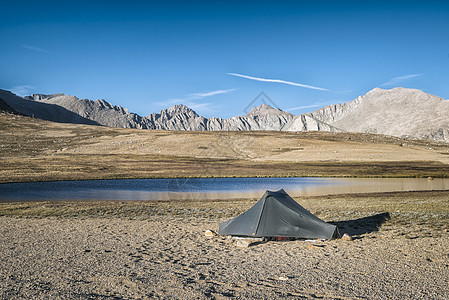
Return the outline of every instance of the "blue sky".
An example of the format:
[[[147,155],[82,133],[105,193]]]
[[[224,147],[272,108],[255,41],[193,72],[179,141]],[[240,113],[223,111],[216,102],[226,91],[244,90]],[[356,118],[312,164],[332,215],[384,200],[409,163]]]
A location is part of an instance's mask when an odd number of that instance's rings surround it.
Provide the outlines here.
[[[0,88],[14,91],[20,95],[62,93],[90,99],[103,99],[144,116],[179,103],[186,104],[202,115],[225,117],[245,114],[245,108],[261,92],[265,92],[279,108],[295,114],[311,111],[324,105],[350,101],[376,87],[389,89],[398,86],[420,89],[443,98],[449,99],[449,1],[387,1],[107,1],[17,1],[2,4],[2,17],[0,21]]]

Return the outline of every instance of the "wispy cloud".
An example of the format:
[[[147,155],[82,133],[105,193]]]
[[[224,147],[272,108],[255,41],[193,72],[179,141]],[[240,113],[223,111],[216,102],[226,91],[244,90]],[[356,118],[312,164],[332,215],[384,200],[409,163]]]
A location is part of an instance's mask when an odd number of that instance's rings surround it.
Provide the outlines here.
[[[348,90],[350,89],[346,90],[334,91],[335,93],[340,94],[350,93],[354,91],[352,90]]]
[[[216,104],[208,102],[209,103],[203,103],[187,102],[185,105],[194,110],[198,111],[207,112],[212,112],[216,110],[211,107],[216,105]]]
[[[35,87],[27,85],[23,85],[19,86],[16,86],[11,89],[11,92],[17,95],[22,97],[30,95],[35,88]]]
[[[53,53],[45,49],[38,47],[30,45],[22,44],[21,47],[28,50],[32,51],[37,52],[48,54],[52,54]]]
[[[305,109],[310,108],[320,107],[324,105],[321,104],[314,104],[310,105],[307,105],[295,107],[287,109],[285,110],[288,111],[292,111]]]
[[[425,75],[420,73],[418,74],[412,74],[395,77],[390,79],[386,82],[382,84],[381,85],[381,86],[385,86],[396,85],[401,83],[409,79],[415,78],[423,75]]]
[[[306,88],[318,90],[329,91],[328,89],[323,88],[294,82],[277,79],[271,79],[256,77],[234,73],[225,73],[228,75],[244,78],[257,81],[266,82],[278,83],[301,87]]]
[[[209,97],[221,94],[226,94],[234,91],[237,89],[232,89],[218,90],[207,92],[202,92],[187,94],[189,95],[179,98],[175,98],[160,102],[155,102],[154,104],[161,106],[173,105],[182,103],[186,105],[185,103],[188,101],[194,100],[198,100],[202,99],[206,97]]]
[[[200,99],[206,97],[208,97],[221,94],[226,94],[234,91],[237,89],[233,88],[235,89],[217,90],[209,92],[201,93],[193,93],[188,95],[187,98],[194,99]]]
[[[315,108],[319,107],[320,108],[324,107],[328,105],[339,103],[342,101],[338,100],[335,99],[333,100],[328,100],[322,99],[321,102],[319,102],[307,105],[295,107],[293,107],[285,110],[288,111],[292,111],[306,109],[311,108]]]

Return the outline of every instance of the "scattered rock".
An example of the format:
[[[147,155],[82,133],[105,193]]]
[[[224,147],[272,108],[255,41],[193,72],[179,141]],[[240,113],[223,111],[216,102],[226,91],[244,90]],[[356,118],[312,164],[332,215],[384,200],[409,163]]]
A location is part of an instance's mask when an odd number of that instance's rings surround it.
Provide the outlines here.
[[[238,247],[242,247],[246,248],[249,247],[250,243],[248,240],[240,239],[236,241],[235,245]]]
[[[344,233],[341,239],[345,241],[352,241],[353,239],[349,234],[345,233],[345,235]]]
[[[324,247],[324,245],[309,244],[308,247],[308,249],[319,249]]]
[[[278,280],[280,280],[284,281],[288,280],[288,277],[280,276],[279,275]]]
[[[206,230],[204,234],[205,236],[209,237],[213,237],[217,235],[217,233],[211,230]]]

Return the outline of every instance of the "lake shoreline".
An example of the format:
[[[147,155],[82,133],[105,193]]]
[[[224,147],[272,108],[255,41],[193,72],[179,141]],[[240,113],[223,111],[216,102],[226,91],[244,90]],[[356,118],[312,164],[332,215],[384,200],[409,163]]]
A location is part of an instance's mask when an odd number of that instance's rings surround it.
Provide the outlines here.
[[[75,161],[66,157],[52,162],[35,158],[27,162],[24,160],[19,162],[12,168],[8,166],[0,174],[0,183],[41,182],[72,181],[128,179],[172,179],[195,178],[259,178],[304,177],[355,178],[449,178],[449,168],[447,164],[435,162],[352,162],[331,163],[327,162],[265,162],[252,165],[250,161],[234,161],[227,166],[215,165],[213,160],[201,162],[189,160],[185,162],[183,157],[171,158],[169,162],[161,158],[151,158],[148,167],[143,170],[141,165],[137,166],[140,161],[130,161],[126,169],[117,173],[105,174],[93,169],[81,173],[76,171],[64,172],[63,170],[74,164],[80,164],[79,160]],[[85,158],[96,160],[99,165],[108,165],[103,168],[109,168],[113,162],[100,160],[94,156]],[[169,171],[155,171],[154,167],[160,164]],[[140,174],[140,173],[165,173],[156,175]],[[91,164],[79,168],[86,168],[91,169]],[[239,174],[233,172],[235,168],[239,169]],[[50,163],[45,169],[41,167]],[[24,170],[36,170],[34,171],[24,172]],[[208,174],[204,175],[205,168]],[[123,159],[121,156],[115,159]],[[176,173],[171,174],[175,169]]]
[[[433,178],[429,180],[440,178],[449,178],[449,174],[443,174],[445,175],[437,174],[434,176],[430,176],[427,174],[423,175],[303,175],[299,176],[291,175],[282,175],[272,176],[268,175],[256,176],[252,175],[242,176],[233,175],[225,176],[182,176],[160,177],[117,177],[119,178],[111,177],[103,177],[90,179],[88,178],[60,179],[47,179],[49,180],[41,179],[31,180],[23,179],[25,180],[19,179],[12,181],[8,181],[6,180],[0,181],[0,185],[4,184],[13,183],[24,183],[47,182],[73,181],[110,180],[122,180],[145,179],[204,179],[227,178],[296,178],[300,177],[309,178],[355,178],[427,178]]]

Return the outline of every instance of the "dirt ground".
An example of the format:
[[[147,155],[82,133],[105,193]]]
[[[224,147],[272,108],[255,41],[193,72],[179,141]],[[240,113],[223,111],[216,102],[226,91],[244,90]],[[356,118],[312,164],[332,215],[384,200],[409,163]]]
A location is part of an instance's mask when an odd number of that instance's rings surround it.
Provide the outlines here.
[[[286,241],[254,242],[247,248],[236,247],[234,240],[225,236],[205,237],[204,232],[209,229],[217,232],[219,223],[241,213],[253,205],[257,199],[228,201],[152,202],[74,202],[0,203],[0,299],[45,298],[122,299],[168,298],[201,299],[251,298],[270,299],[276,298],[333,299],[447,299],[449,295],[449,192],[409,192],[402,193],[327,196],[296,199],[302,205],[321,218],[337,225],[341,233],[349,233],[353,238],[353,242],[340,239],[325,241]]]

